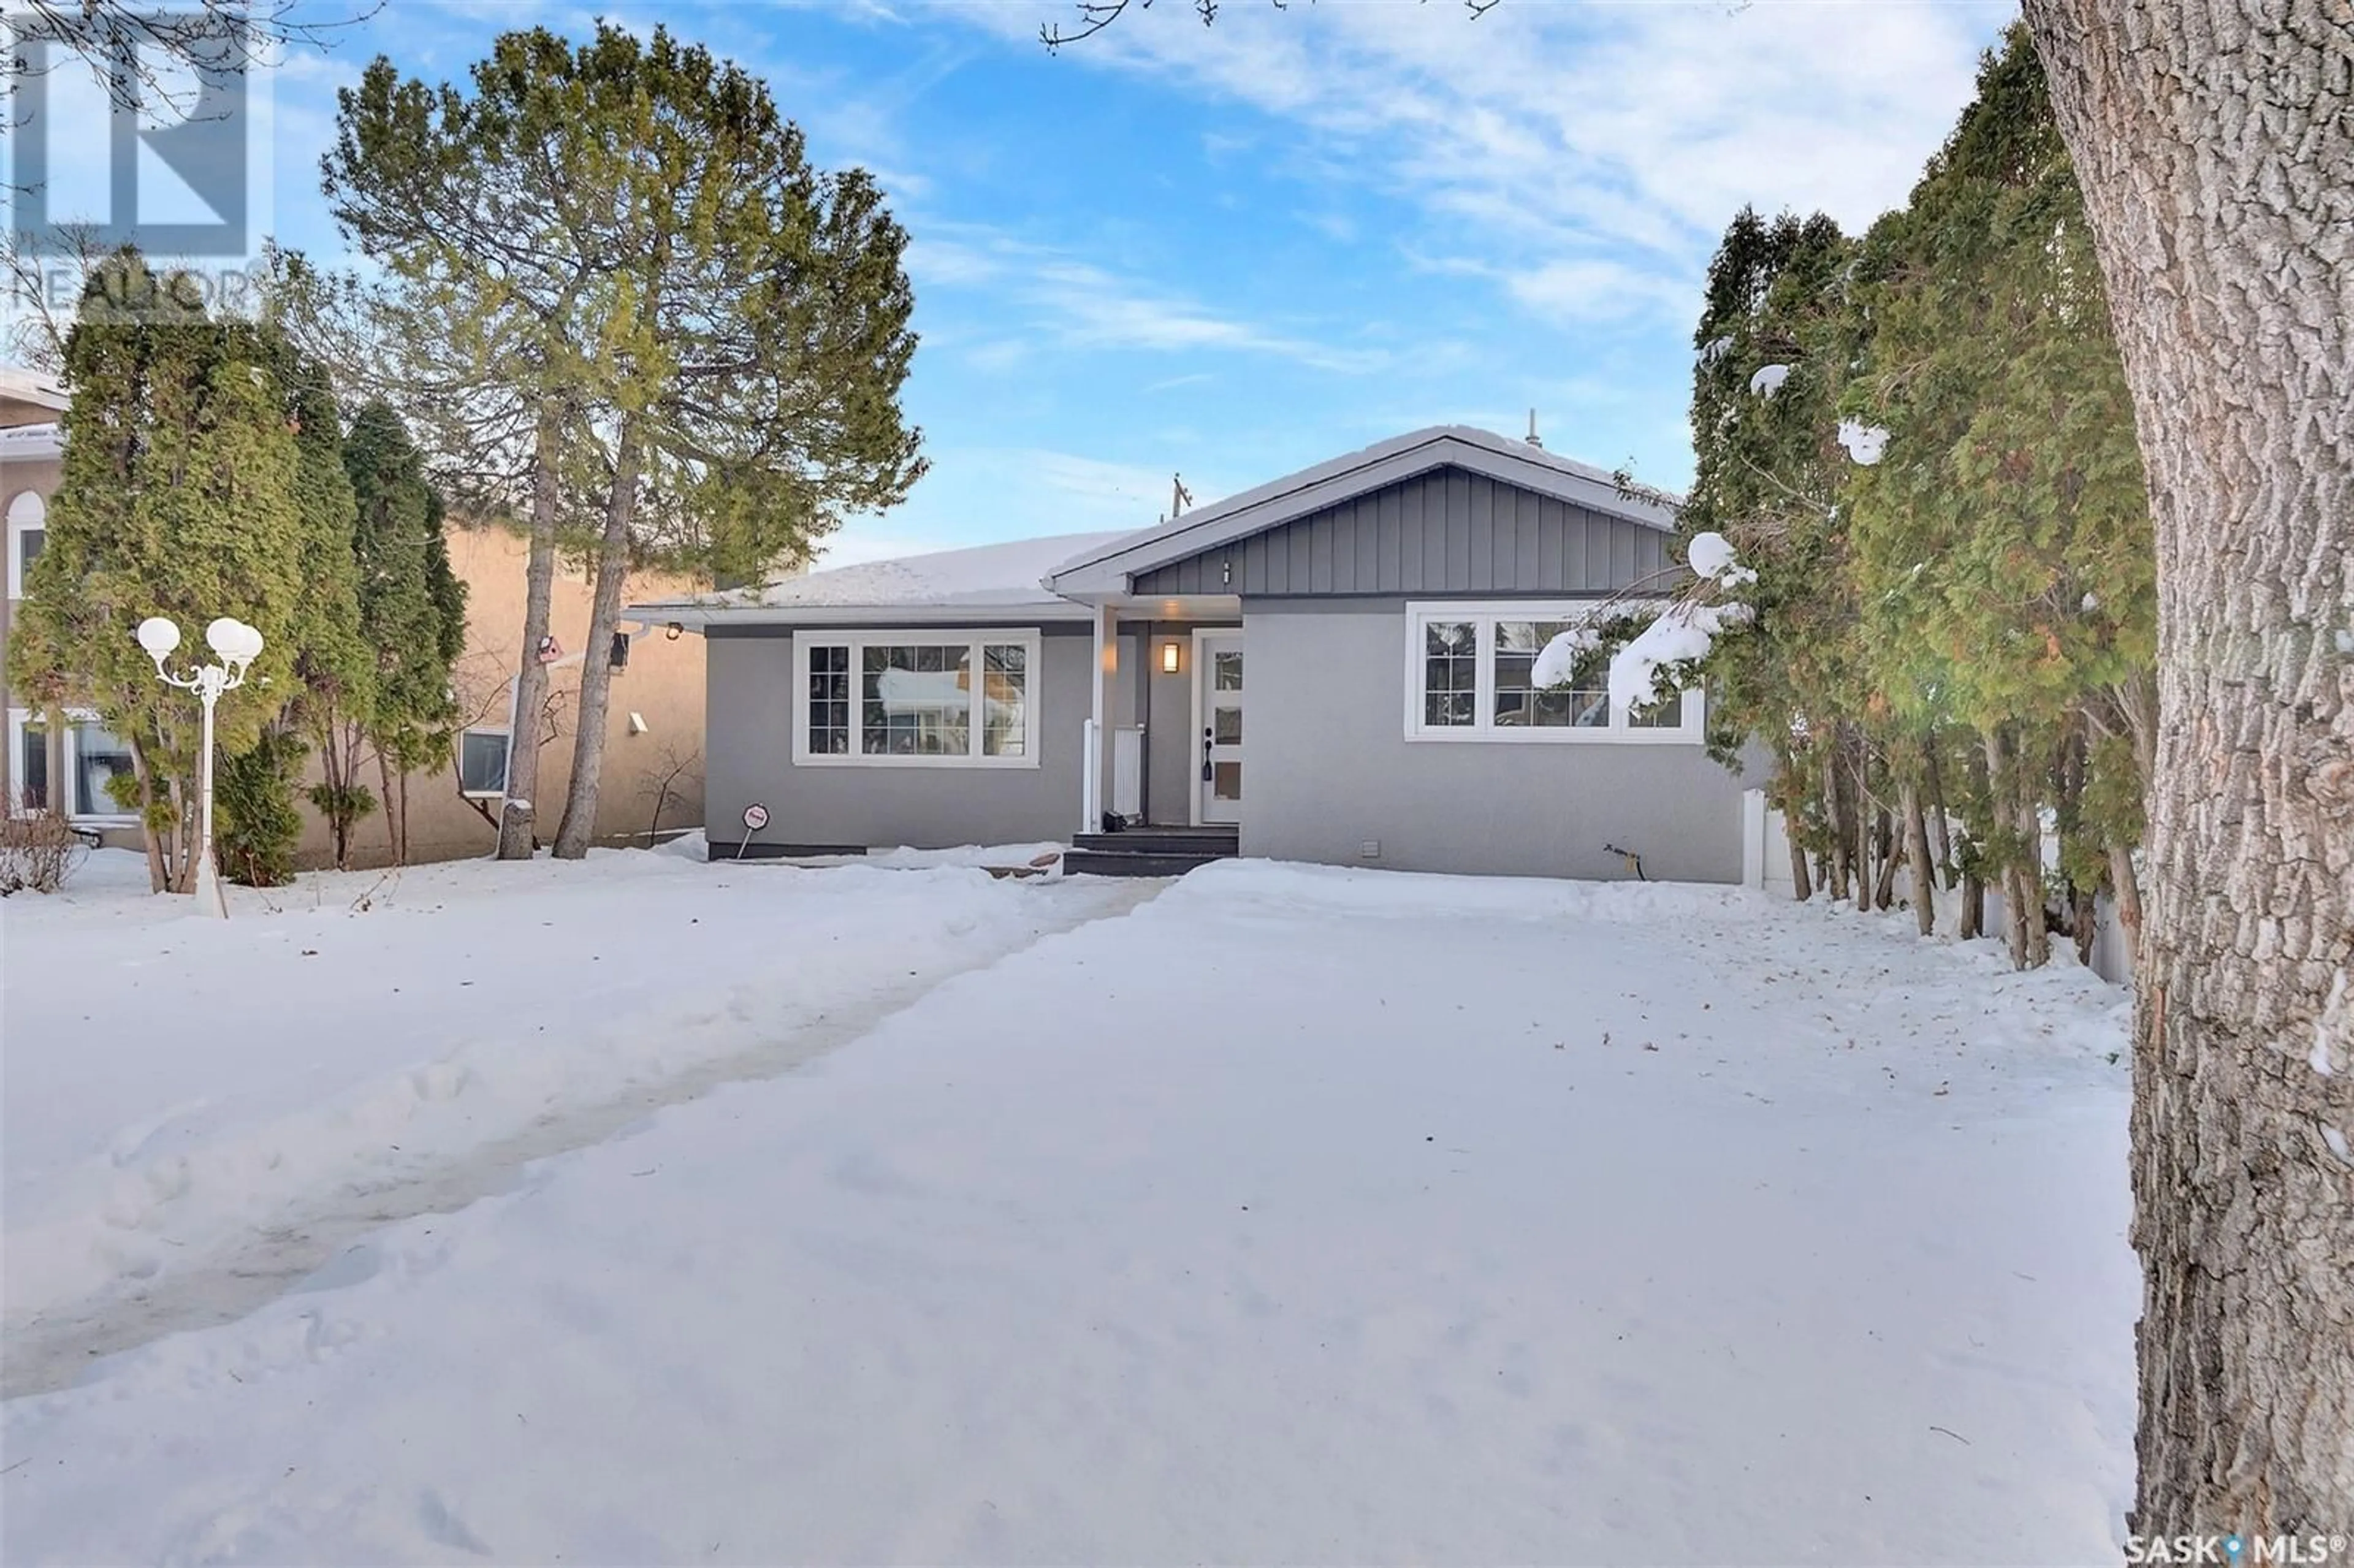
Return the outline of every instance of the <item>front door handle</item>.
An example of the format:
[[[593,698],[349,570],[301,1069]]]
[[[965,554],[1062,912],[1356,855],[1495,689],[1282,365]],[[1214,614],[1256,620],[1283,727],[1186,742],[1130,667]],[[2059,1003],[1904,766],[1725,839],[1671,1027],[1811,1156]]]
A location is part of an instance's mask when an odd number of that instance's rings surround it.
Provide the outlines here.
[[[1213,782],[1214,771],[1210,753],[1213,743],[1213,732],[1210,726],[1204,726],[1203,733],[1203,759],[1201,772],[1202,782]]]

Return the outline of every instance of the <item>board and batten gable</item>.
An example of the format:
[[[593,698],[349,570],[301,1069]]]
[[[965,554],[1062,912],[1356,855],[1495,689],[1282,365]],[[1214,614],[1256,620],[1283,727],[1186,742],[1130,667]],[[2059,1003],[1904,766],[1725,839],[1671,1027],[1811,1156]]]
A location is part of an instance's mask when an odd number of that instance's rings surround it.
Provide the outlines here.
[[[1279,598],[1322,596],[1598,596],[1635,587],[1669,588],[1684,575],[1670,550],[1672,535],[1657,525],[1625,518],[1449,465],[1384,486],[1135,576],[1132,590],[1140,598],[1204,594]]]

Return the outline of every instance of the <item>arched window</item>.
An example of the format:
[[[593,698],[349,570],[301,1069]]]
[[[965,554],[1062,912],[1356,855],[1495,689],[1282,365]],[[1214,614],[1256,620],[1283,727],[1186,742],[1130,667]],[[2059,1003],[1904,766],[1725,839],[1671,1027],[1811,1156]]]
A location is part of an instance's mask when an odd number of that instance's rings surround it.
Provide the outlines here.
[[[27,571],[46,542],[46,501],[38,492],[22,492],[9,501],[6,512],[6,590],[8,599],[22,599]]]

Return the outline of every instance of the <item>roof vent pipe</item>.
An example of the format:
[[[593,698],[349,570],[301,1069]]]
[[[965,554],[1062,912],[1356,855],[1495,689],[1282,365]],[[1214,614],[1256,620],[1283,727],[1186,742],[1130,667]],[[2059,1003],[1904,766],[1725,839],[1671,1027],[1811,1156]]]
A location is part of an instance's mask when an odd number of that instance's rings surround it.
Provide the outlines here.
[[[1532,408],[1529,413],[1529,429],[1525,439],[1527,444],[1543,450],[1543,443],[1538,432],[1536,410]]]

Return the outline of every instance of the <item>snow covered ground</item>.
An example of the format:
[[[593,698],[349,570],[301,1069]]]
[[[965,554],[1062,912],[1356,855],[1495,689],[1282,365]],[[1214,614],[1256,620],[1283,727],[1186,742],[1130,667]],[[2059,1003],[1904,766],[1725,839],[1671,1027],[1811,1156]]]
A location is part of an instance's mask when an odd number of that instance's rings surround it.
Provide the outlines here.
[[[1135,890],[1073,881],[1018,892],[970,868],[922,872],[703,865],[692,842],[674,852],[595,854],[588,864],[470,863],[303,878],[290,890],[232,889],[231,922],[196,917],[187,901],[148,897],[143,863],[125,851],[98,854],[61,897],[16,896],[0,904],[0,1022],[5,1022],[4,1196],[8,1393],[77,1373],[79,1359],[169,1326],[237,1314],[317,1266],[361,1228],[480,1195],[524,1159],[596,1141],[652,1108],[734,1077],[771,1075],[851,1037],[944,979],[1135,895]]]
[[[2123,994],[2071,968],[2012,977],[1991,949],[1918,943],[1895,924],[1710,889],[1436,878],[1225,863],[1150,897],[1114,883],[991,883],[976,871],[705,867],[635,854],[577,868],[461,868],[438,895],[412,871],[397,904],[210,926],[117,923],[7,906],[10,1292],[17,1299],[16,1138],[50,1215],[80,1213],[81,1162],[124,1122],[155,1121],[127,1170],[186,1152],[196,1193],[208,1141],[250,1149],[290,1118],[316,1171],[344,1135],[348,1179],[376,1121],[319,1122],[334,1097],[383,1093],[397,1046],[474,1049],[456,1105],[512,1055],[516,1082],[561,1085],[523,1034],[569,1035],[553,1060],[610,1074],[645,1033],[771,1050],[762,1071],[518,1171],[470,1203],[351,1234],[325,1266],[239,1317],[92,1363],[79,1384],[5,1406],[3,1556],[14,1561],[1044,1562],[2052,1563],[2113,1559],[2129,1486],[2136,1273],[2125,1243]],[[181,997],[175,1007],[59,994],[82,966]],[[184,989],[237,951],[291,1000]],[[796,1049],[824,994],[858,1033],[821,1056]],[[76,1006],[109,1021],[77,1069]],[[141,1052],[111,1038],[134,1014],[158,1033]],[[431,931],[472,931],[462,959]]]

